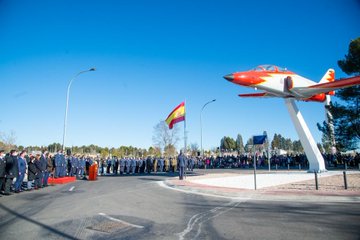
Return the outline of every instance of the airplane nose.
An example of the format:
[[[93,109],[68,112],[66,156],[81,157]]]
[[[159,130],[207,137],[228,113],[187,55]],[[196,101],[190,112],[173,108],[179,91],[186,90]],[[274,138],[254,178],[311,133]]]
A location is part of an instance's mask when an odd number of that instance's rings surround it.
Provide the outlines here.
[[[234,75],[232,74],[227,74],[229,75],[225,75],[224,78],[229,81],[232,82],[234,79]]]

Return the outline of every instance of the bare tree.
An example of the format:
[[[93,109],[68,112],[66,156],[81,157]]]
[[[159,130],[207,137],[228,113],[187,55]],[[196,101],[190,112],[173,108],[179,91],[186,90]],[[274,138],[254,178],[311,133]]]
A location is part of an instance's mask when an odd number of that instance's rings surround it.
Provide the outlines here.
[[[3,133],[5,132],[0,132],[0,147],[5,150],[8,151],[15,147],[16,137],[15,131],[13,130],[11,130],[9,134]]]
[[[175,125],[171,131],[165,121],[160,121],[159,123],[154,126],[154,129],[153,138],[152,138],[154,146],[160,148],[162,152],[163,152],[167,153],[168,152],[164,150],[168,150],[172,149],[169,153],[173,153],[174,146],[176,146],[176,145],[179,140],[178,134],[179,132],[179,128]]]
[[[191,156],[197,156],[197,155],[199,151],[199,147],[197,143],[193,143],[191,144],[190,145],[190,150]]]

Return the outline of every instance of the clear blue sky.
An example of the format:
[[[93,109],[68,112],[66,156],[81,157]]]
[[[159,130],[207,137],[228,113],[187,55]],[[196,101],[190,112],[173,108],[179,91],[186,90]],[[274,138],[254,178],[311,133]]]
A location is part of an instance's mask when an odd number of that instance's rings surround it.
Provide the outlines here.
[[[231,84],[222,78],[225,74],[249,69],[261,64],[274,64],[284,67],[308,78],[319,81],[328,68],[335,68],[337,78],[347,76],[337,67],[337,60],[342,59],[347,52],[350,40],[360,36],[360,2],[355,0],[311,1],[167,1],[94,1],[68,1],[62,0],[40,1],[1,0],[0,5],[0,68],[1,98],[0,131],[8,133],[14,129],[18,145],[47,145],[53,142],[61,142],[65,107],[66,88],[71,77],[80,71],[96,66],[97,71],[80,75],[71,88],[67,142],[68,146],[93,144],[112,147],[127,145],[146,148],[152,145],[153,128],[160,120],[164,120],[174,107],[186,99],[188,142],[200,144],[200,110],[204,103],[215,98],[216,102],[207,106],[203,113],[203,144],[205,148],[217,147],[223,136],[237,137],[238,132],[242,134],[245,142],[252,134],[261,134],[265,129],[272,138],[275,132],[294,140],[298,138],[282,99],[240,99],[236,94],[251,92],[253,90]],[[324,120],[324,106],[320,103],[298,103],[300,108],[316,140],[321,142],[321,135],[315,124]]]

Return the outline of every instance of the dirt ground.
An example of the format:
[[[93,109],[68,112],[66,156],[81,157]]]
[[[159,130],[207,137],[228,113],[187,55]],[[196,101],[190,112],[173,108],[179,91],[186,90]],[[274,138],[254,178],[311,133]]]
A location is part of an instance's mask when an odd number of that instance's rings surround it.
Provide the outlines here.
[[[353,191],[360,192],[360,172],[347,172],[346,177],[347,175],[347,190],[345,190],[344,183],[344,177],[345,176],[341,175],[318,177],[318,189],[322,191]],[[293,183],[276,186],[267,188],[267,189],[288,190],[316,190],[315,183],[315,176],[314,179],[310,180]]]

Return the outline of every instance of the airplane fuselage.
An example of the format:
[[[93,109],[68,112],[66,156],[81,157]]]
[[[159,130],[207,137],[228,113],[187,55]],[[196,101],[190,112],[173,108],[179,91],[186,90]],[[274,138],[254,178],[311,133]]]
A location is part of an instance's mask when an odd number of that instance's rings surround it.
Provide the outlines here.
[[[298,100],[309,101],[316,101],[321,102],[325,101],[326,97],[325,93],[312,94],[302,90],[306,88],[317,84],[317,83],[292,72],[282,68],[270,65],[263,65],[265,66],[260,66],[252,70],[243,72],[238,72],[225,76],[225,78],[233,83],[243,86],[250,87],[258,90],[262,90],[265,92],[262,94],[257,94],[253,95],[249,94],[238,95],[244,97],[261,97],[259,96],[269,97],[294,98]]]

